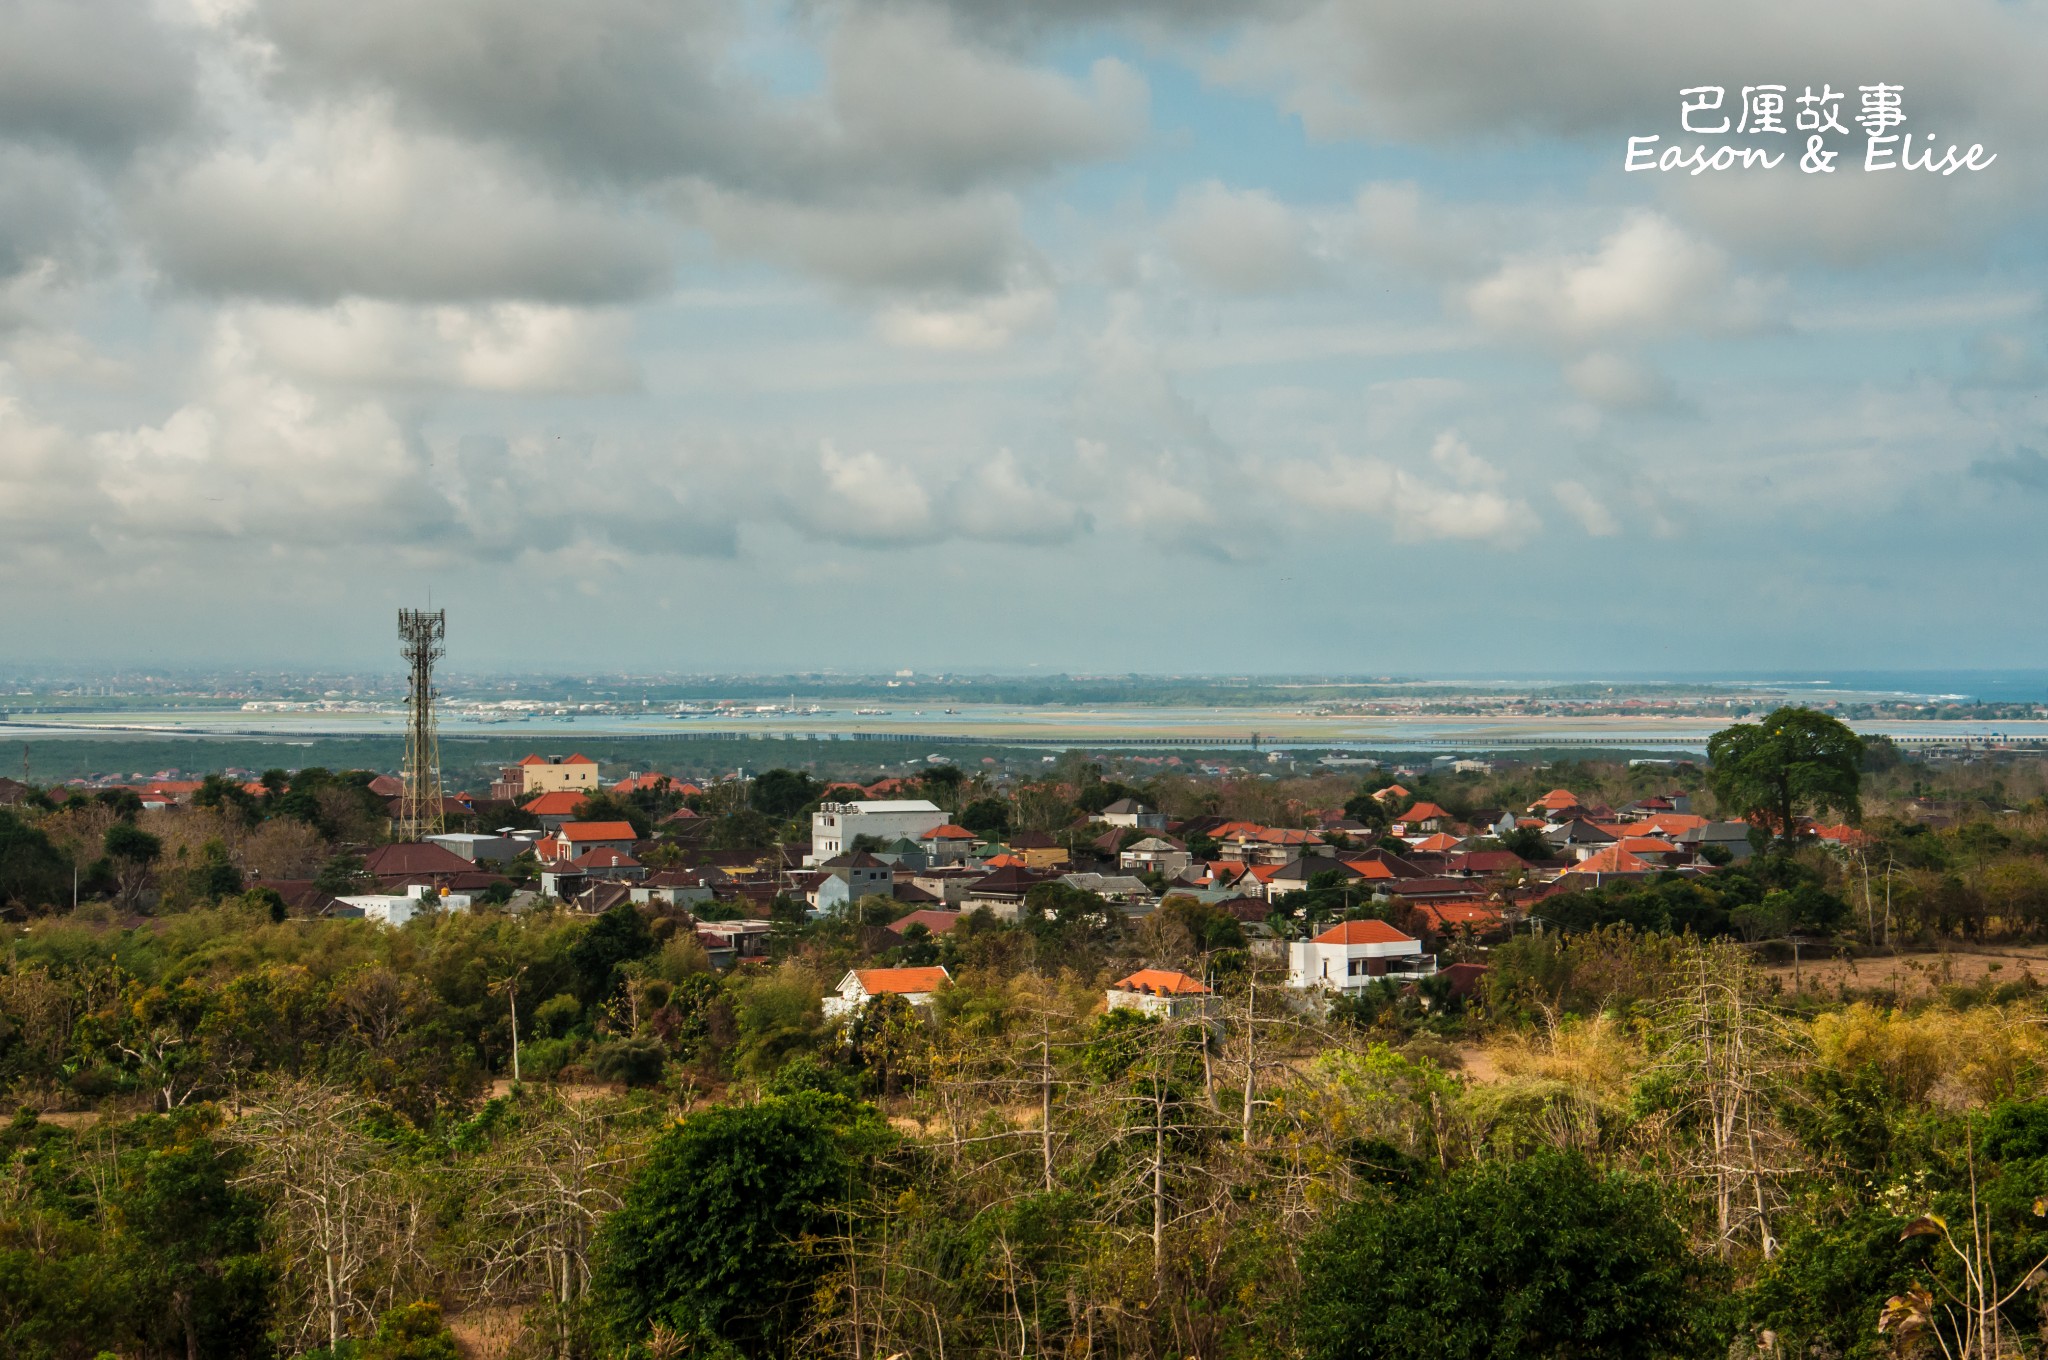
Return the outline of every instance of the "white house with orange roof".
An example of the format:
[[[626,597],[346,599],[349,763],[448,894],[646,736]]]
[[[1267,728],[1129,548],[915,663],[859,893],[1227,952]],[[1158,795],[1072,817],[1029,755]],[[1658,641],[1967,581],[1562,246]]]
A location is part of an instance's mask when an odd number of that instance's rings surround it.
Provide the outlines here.
[[[1114,982],[1107,991],[1107,1010],[1129,1009],[1173,1019],[1207,1016],[1214,1002],[1213,990],[1200,981],[1182,972],[1147,967]]]
[[[1435,955],[1424,954],[1422,942],[1384,921],[1369,919],[1339,922],[1309,940],[1295,941],[1289,945],[1290,985],[1303,990],[1322,989],[1341,993],[1362,990],[1387,977],[1402,980],[1431,976],[1437,971]]]
[[[857,969],[847,972],[834,994],[823,998],[823,1011],[828,1018],[840,1018],[857,1014],[874,998],[884,995],[902,996],[911,1006],[922,1006],[930,1003],[935,992],[950,981],[950,974],[943,966]]]

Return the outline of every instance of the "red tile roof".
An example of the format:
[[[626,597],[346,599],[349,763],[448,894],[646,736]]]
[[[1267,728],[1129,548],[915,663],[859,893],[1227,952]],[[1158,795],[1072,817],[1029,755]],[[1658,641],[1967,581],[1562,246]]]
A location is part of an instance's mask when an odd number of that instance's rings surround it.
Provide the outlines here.
[[[952,841],[977,839],[974,833],[950,822],[938,825],[920,834],[916,839],[921,840],[945,840]]]
[[[586,842],[635,841],[637,837],[630,822],[622,821],[600,822],[570,822],[563,825],[558,834],[561,840],[571,842]]]
[[[1416,943],[1415,939],[1383,921],[1369,919],[1337,923],[1313,938],[1315,943],[1348,945]]]
[[[1482,930],[1500,927],[1504,922],[1500,909],[1474,904],[1453,902],[1417,903],[1413,910],[1429,920],[1433,927],[1440,929],[1448,927],[1466,927],[1476,930]]]
[[[1609,846],[1568,868],[1565,873],[1646,874],[1655,872],[1656,866],[1623,849],[1620,844]]]
[[[1212,990],[1198,980],[1178,971],[1144,968],[1112,984],[1115,989],[1165,996],[1198,995],[1209,995]]]
[[[867,995],[896,994],[903,995],[929,993],[950,979],[944,967],[927,967],[885,968],[854,970],[861,987]]]
[[[943,934],[951,930],[961,918],[963,912],[934,909],[921,909],[909,913],[890,923],[887,929],[896,934],[902,935],[912,924],[922,924],[933,935]]]
[[[630,855],[609,847],[602,846],[587,852],[570,863],[575,867],[583,869],[604,868],[623,868],[640,867],[640,862]]]
[[[570,790],[557,790],[538,795],[523,805],[525,811],[536,816],[574,816],[587,800],[588,795],[582,792]]]

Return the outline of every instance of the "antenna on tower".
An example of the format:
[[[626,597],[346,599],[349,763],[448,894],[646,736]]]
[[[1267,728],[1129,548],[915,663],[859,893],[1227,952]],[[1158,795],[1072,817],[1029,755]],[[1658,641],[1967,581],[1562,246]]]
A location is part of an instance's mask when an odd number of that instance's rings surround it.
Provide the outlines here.
[[[445,610],[431,611],[400,609],[398,626],[402,655],[409,665],[408,726],[398,827],[401,842],[416,842],[444,830],[437,729],[434,709],[433,666],[445,653]]]

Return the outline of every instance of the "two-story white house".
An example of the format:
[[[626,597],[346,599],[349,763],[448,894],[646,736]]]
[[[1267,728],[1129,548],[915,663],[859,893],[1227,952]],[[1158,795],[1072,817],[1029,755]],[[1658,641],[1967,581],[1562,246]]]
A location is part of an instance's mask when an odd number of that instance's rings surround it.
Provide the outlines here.
[[[1436,956],[1424,953],[1422,943],[1382,920],[1341,921],[1309,940],[1292,942],[1289,948],[1290,986],[1301,989],[1324,989],[1342,993],[1360,990],[1388,977],[1404,980],[1430,976],[1436,972]]]
[[[806,866],[845,854],[860,836],[873,836],[883,845],[905,837],[915,840],[919,835],[947,821],[944,812],[927,799],[875,800],[822,804],[812,817],[812,847]]]

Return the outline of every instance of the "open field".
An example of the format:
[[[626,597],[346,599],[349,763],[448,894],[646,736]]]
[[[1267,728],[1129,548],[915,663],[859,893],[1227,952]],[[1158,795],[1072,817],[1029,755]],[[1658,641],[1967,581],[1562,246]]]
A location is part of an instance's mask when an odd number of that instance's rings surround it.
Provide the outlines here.
[[[1891,956],[1853,958],[1803,953],[1796,972],[1802,990],[1836,997],[1841,991],[1894,993],[1901,1002],[1926,996],[1945,986],[1974,986],[1985,982],[2048,981],[2048,946],[2011,946],[1912,952]],[[1766,971],[1789,992],[1793,988],[1795,969],[1789,961],[1770,965]]]

